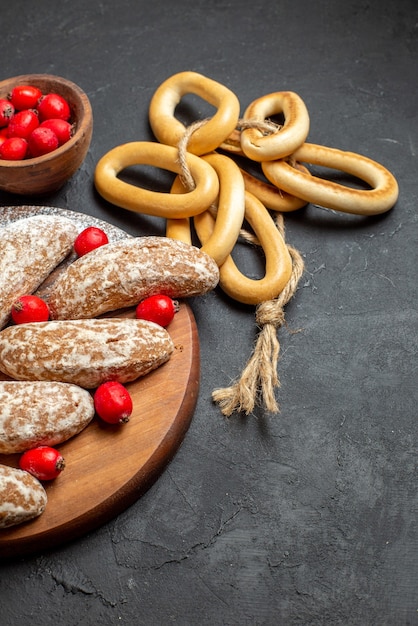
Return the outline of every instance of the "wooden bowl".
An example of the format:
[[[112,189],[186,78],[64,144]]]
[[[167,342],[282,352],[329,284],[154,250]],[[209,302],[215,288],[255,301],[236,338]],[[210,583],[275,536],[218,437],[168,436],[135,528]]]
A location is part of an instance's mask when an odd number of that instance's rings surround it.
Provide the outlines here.
[[[91,106],[87,95],[75,84],[61,77],[45,74],[29,74],[13,77],[0,82],[0,98],[6,98],[15,85],[32,85],[37,87],[44,93],[57,93],[62,96],[68,101],[71,111],[71,121],[75,126],[74,135],[64,144],[52,152],[39,157],[16,161],[4,160],[0,159],[0,190],[21,195],[39,195],[57,191],[76,172],[81,165],[89,149],[93,128],[93,118]]]

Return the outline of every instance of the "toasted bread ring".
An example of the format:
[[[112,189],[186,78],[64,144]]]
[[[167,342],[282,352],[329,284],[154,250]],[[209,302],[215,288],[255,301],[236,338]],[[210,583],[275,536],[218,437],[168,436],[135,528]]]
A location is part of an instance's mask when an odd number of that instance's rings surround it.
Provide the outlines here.
[[[214,153],[201,157],[213,167],[218,176],[220,185],[216,218],[212,217],[212,212],[208,210],[194,217],[194,223],[196,227],[211,232],[201,249],[214,259],[218,266],[222,265],[231,252],[235,245],[242,227],[245,211],[245,193],[244,180],[238,167],[229,157]],[[191,243],[191,233],[190,220],[169,219],[166,226],[166,236],[186,242]],[[183,187],[181,179],[177,176],[171,189],[173,193],[181,193]]]
[[[261,202],[249,192],[245,192],[245,217],[255,232],[264,251],[266,259],[265,276],[260,279],[250,279],[240,272],[230,254],[220,268],[220,278],[219,285],[225,293],[235,300],[245,304],[255,305],[277,297],[289,281],[292,270],[292,263],[290,255],[284,240],[274,223],[269,213]],[[210,239],[215,227],[215,220],[208,211],[204,214],[207,218],[196,223],[196,232],[203,246]]]
[[[259,179],[245,171],[241,170],[244,180],[246,190],[248,191],[258,198],[268,209],[279,212],[292,212],[306,206],[307,202],[280,189],[274,185],[270,184]]]
[[[244,179],[245,189],[254,195],[270,210],[281,212],[289,212],[297,210],[308,204],[305,200],[294,196],[250,173],[240,163],[240,169]],[[241,130],[236,129],[230,135],[220,146],[221,149],[234,157],[243,158],[242,160],[250,161],[241,149]],[[294,165],[309,175],[309,171],[303,164],[297,163]]]
[[[287,192],[314,204],[338,211],[368,216],[384,213],[393,207],[397,200],[399,192],[397,181],[391,173],[380,164],[362,155],[337,149],[309,143],[305,143],[293,153],[292,157],[298,161],[336,169],[345,172],[362,180],[370,185],[372,189],[356,189],[314,176],[308,175],[295,168],[285,160],[280,160],[262,163],[262,168],[265,175],[271,182]]]
[[[119,146],[111,150],[100,159],[96,167],[94,179],[97,191],[108,201],[118,206],[132,211],[167,218],[186,218],[204,211],[213,203],[217,196],[219,189],[219,181],[214,169],[202,159],[187,152],[186,161],[196,185],[194,189],[183,194],[156,192],[138,187],[120,180],[117,176],[122,170],[132,165],[145,164],[169,170],[180,175],[181,167],[177,160],[179,151],[174,147],[153,142],[131,142]]]
[[[188,93],[196,94],[218,109],[213,117],[206,122],[204,126],[196,130],[191,137],[188,146],[188,151],[196,155],[206,154],[214,150],[224,141],[237,125],[240,109],[240,102],[233,92],[221,84],[198,73],[187,71],[173,75],[161,84],[154,93],[150,103],[149,112],[149,121],[154,134],[158,141],[166,145],[177,146],[184,135],[186,128],[174,115],[175,109],[183,96]]]
[[[203,157],[214,169],[218,175],[220,186],[216,218],[212,234],[202,246],[202,250],[214,259],[220,267],[234,248],[243,224],[245,212],[245,189],[243,177],[237,165],[228,157],[213,153]],[[195,229],[199,229],[199,222],[207,219],[210,212],[206,211],[194,217]]]
[[[284,114],[284,124],[278,131],[272,134],[264,135],[258,128],[243,128],[241,132],[241,148],[246,156],[258,162],[276,160],[292,154],[307,138],[310,125],[309,115],[306,106],[298,94],[289,91],[287,92],[277,92],[263,96],[252,102],[247,108],[243,116],[244,120],[251,120],[264,122],[268,116],[280,113]]]

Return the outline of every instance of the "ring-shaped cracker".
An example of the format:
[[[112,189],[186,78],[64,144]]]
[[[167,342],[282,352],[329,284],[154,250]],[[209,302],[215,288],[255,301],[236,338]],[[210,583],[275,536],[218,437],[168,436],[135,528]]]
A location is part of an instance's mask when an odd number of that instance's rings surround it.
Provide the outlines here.
[[[241,132],[241,148],[246,156],[258,162],[276,160],[292,154],[297,148],[305,142],[309,132],[310,123],[309,114],[304,102],[300,96],[293,92],[287,91],[285,92],[277,92],[263,96],[252,102],[247,108],[243,116],[244,120],[249,120],[263,122],[270,116],[282,113],[284,117],[284,124],[275,132],[267,135],[257,128],[243,128]]]
[[[243,177],[238,166],[228,157],[214,153],[201,157],[213,167],[219,178],[219,192],[215,219],[210,208],[199,215],[194,216],[194,224],[197,229],[203,229],[206,233],[210,230],[211,234],[201,249],[214,259],[218,266],[222,265],[233,249],[237,241],[243,223],[245,212],[245,190]],[[166,225],[166,236],[191,243],[191,233],[190,220],[169,219]],[[171,193],[182,193],[184,189],[181,179],[177,176],[171,189]]]
[[[111,150],[100,159],[95,169],[94,180],[97,191],[108,201],[118,206],[131,211],[167,218],[186,218],[202,212],[212,204],[218,195],[219,187],[219,182],[215,171],[209,164],[197,156],[187,153],[186,160],[196,186],[192,191],[179,194],[151,191],[125,182],[118,178],[118,174],[127,167],[135,165],[150,165],[180,174],[182,170],[178,160],[178,150],[174,147],[153,142],[131,142],[119,146]]]
[[[223,291],[232,298],[244,304],[255,305],[272,299],[278,296],[289,281],[292,271],[292,261],[286,244],[269,213],[260,201],[247,191],[245,197],[245,217],[254,231],[265,254],[266,262],[264,278],[258,279],[251,279],[242,274],[230,254],[220,268],[220,279],[219,284]],[[196,232],[203,246],[210,239],[215,227],[215,219],[206,211],[209,218],[196,225]]]
[[[183,218],[167,218],[166,223],[166,236],[170,238],[179,240],[192,246],[191,220],[190,216]],[[186,193],[186,188],[182,181],[181,177],[177,176],[173,182],[169,193],[178,194]]]
[[[166,224],[166,237],[174,239],[179,240],[192,246],[192,240],[190,222],[190,218],[184,218],[182,219],[167,219]]]
[[[203,157],[215,170],[219,179],[219,196],[215,222],[212,234],[202,246],[202,250],[214,259],[220,267],[232,251],[237,241],[243,223],[245,212],[245,189],[243,177],[238,166],[228,157],[218,154],[210,154]],[[209,219],[209,210],[194,216],[195,229],[199,230],[199,222]],[[212,219],[210,226],[212,228]]]
[[[293,153],[292,158],[300,162],[336,169],[358,178],[370,185],[371,189],[359,189],[345,186],[335,182],[305,173],[295,168],[285,160],[281,160],[262,163],[262,169],[267,179],[282,189],[313,204],[338,211],[353,214],[369,216],[383,213],[391,209],[397,201],[399,191],[397,182],[393,175],[382,165],[364,156],[354,153],[315,144],[306,143]]]
[[[306,200],[297,197],[286,192],[271,184],[260,179],[241,169],[242,174],[244,179],[245,189],[258,198],[264,205],[268,209],[279,212],[291,212],[299,209],[307,205]],[[300,164],[297,164],[296,167],[301,168],[309,175],[309,170]]]
[[[237,125],[240,111],[240,103],[235,94],[223,85],[196,72],[187,71],[175,74],[162,83],[153,94],[149,109],[149,121],[154,134],[158,141],[166,145],[177,146],[187,129],[174,115],[176,107],[183,96],[189,93],[195,94],[211,104],[217,109],[213,117],[208,120],[203,126],[195,130],[191,136],[187,147],[188,151],[196,155],[202,155],[213,151],[227,138]]]
[[[281,212],[289,212],[297,210],[305,206],[307,202],[288,193],[252,174],[240,165],[241,172],[243,176],[245,185],[245,189],[254,195],[270,210]],[[242,151],[240,139],[242,131],[236,130],[221,144],[220,148],[234,157],[242,158],[242,161],[250,161]],[[309,170],[302,164],[296,162],[295,167],[302,169],[305,173],[310,174]]]

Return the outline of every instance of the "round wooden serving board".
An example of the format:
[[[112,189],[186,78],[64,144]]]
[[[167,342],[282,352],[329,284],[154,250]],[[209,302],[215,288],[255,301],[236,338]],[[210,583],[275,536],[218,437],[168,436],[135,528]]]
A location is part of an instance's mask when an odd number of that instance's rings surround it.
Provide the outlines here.
[[[149,374],[127,385],[133,400],[134,409],[129,422],[121,426],[107,425],[95,417],[88,427],[77,436],[58,446],[66,461],[66,468],[56,480],[44,483],[48,497],[48,504],[43,514],[32,521],[0,531],[0,558],[17,557],[44,550],[81,536],[113,518],[132,504],[146,491],[162,472],[179,447],[190,424],[197,401],[200,369],[198,333],[193,315],[188,305],[182,302],[179,310],[168,329],[175,345],[174,353],[168,362]],[[91,217],[63,210],[51,209],[55,214],[59,212],[80,222],[80,230],[89,225],[98,225],[108,232],[109,239],[129,236],[116,228]],[[24,217],[28,214],[49,212],[48,207],[2,207],[0,211],[0,224]],[[20,455],[0,455],[0,463],[17,466]],[[116,313],[120,316],[134,317],[134,310]]]

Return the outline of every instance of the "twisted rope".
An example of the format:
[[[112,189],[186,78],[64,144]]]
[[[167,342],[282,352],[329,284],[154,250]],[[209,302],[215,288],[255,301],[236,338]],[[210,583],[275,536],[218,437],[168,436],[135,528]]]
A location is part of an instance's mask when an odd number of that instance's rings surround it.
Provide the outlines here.
[[[223,415],[229,417],[235,412],[252,413],[257,405],[263,406],[268,412],[275,413],[280,411],[275,395],[275,390],[281,385],[277,370],[280,348],[277,332],[285,323],[285,317],[284,308],[297,291],[298,284],[304,270],[304,263],[301,255],[296,249],[287,244],[288,250],[292,260],[292,272],[289,281],[277,298],[258,304],[255,311],[255,317],[256,323],[260,330],[257,337],[253,351],[239,378],[228,387],[216,389],[212,393],[212,400],[218,404]],[[206,123],[207,118],[194,123],[187,128],[178,145],[178,159],[181,169],[181,175],[182,182],[186,189],[191,190],[196,187],[187,164],[187,146],[192,134]],[[257,127],[265,133],[275,132],[279,129],[278,125],[268,122],[262,122],[247,120],[239,120],[239,128]],[[259,245],[258,240],[254,234],[242,228],[239,235],[252,244]],[[281,213],[275,212],[274,223],[284,238],[284,219]],[[216,207],[211,207],[211,211],[216,211]]]

